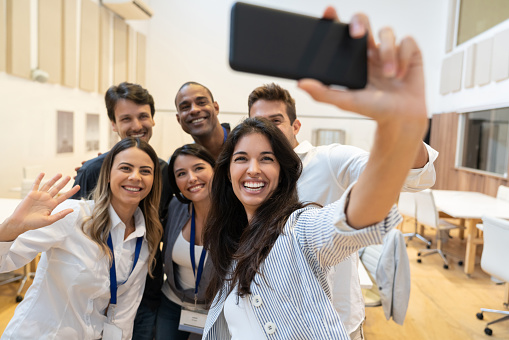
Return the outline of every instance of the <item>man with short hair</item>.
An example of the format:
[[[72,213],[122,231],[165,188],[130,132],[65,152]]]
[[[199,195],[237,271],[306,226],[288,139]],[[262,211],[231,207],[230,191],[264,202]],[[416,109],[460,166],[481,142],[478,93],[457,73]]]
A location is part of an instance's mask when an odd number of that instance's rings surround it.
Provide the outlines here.
[[[296,115],[295,102],[288,91],[275,83],[261,86],[252,91],[248,99],[249,117],[263,117],[269,119],[283,132],[303,163],[303,170],[297,184],[299,197],[301,201],[318,203],[324,205],[332,203],[339,199],[348,187],[357,180],[366,165],[369,156],[368,152],[352,146],[336,144],[314,147],[307,141],[300,143],[295,139],[302,125]],[[335,266],[335,273],[332,279],[333,303],[340,316],[351,339],[363,339],[362,325],[365,318],[364,303],[357,270],[359,256],[355,254]],[[436,151],[423,143],[419,154],[414,163],[414,168],[407,177],[403,190],[408,191],[418,191],[433,186],[435,179],[435,172],[433,163],[438,155]]]
[[[105,102],[108,116],[112,125],[113,131],[117,132],[121,139],[128,137],[136,137],[148,142],[152,135],[152,129],[155,124],[154,120],[155,108],[153,98],[148,91],[138,84],[124,82],[116,86],[110,86],[105,95]],[[147,277],[144,294],[135,319],[133,333],[133,339],[153,339],[152,331],[155,324],[158,306],[160,302],[162,281],[163,281],[162,258],[160,249],[156,255],[156,266],[153,271],[154,278]],[[80,191],[70,198],[77,199],[88,198],[97,184],[100,170],[107,153],[105,153],[88,161],[78,170],[74,185],[80,185]],[[162,189],[159,210],[161,220],[165,217],[169,203],[173,195],[169,186],[168,165],[166,161],[159,159],[162,176]]]
[[[192,136],[195,142],[203,146],[217,159],[230,129],[229,124],[221,124],[218,119],[219,109],[219,105],[214,99],[210,90],[203,85],[196,82],[186,82],[181,86],[176,95],[175,99],[175,103],[177,111],[176,117],[183,130]]]

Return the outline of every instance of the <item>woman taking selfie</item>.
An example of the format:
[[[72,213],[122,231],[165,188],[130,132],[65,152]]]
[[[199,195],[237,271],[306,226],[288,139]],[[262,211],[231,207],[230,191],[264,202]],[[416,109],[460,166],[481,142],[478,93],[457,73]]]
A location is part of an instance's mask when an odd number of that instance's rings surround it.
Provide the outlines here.
[[[331,289],[328,279],[330,268],[360,248],[375,243],[381,243],[386,232],[398,224],[401,219],[394,206],[401,188],[421,146],[427,123],[421,53],[412,38],[406,38],[396,47],[393,32],[386,28],[380,33],[381,43],[377,47],[369,29],[369,22],[363,14],[352,18],[350,29],[351,36],[360,37],[368,33],[369,81],[365,89],[352,91],[331,89],[314,80],[301,80],[298,85],[316,99],[372,118],[377,124],[374,143],[366,168],[357,181],[350,186],[338,201],[322,208],[302,205],[297,198],[296,183],[303,165],[280,130],[267,120],[247,119],[232,131],[217,161],[211,192],[212,204],[204,235],[204,244],[214,265],[216,273],[208,289],[209,297],[214,297],[204,331],[204,339],[304,339],[350,339],[331,301]],[[334,9],[328,7],[324,17],[335,17]]]
[[[177,198],[171,201],[168,210],[168,218],[165,226],[164,247],[163,251],[164,259],[164,270],[167,278],[162,287],[163,296],[158,312],[156,327],[156,340],[175,339],[188,339],[189,331],[179,330],[182,308],[186,309],[184,313],[196,314],[200,319],[205,320],[206,308],[205,292],[212,275],[212,265],[203,248],[203,229],[210,207],[210,189],[215,161],[211,154],[199,144],[187,144],[177,149],[170,158],[169,167],[170,185]],[[196,330],[204,325],[195,324]]]
[[[30,262],[38,253],[42,252],[34,281],[3,334],[2,339],[130,339],[136,311],[141,299],[147,273],[151,272],[155,251],[161,239],[162,229],[158,216],[161,183],[158,156],[147,143],[138,139],[126,138],[115,145],[108,154],[101,169],[99,180],[91,201],[61,200],[55,197],[61,186],[51,188],[52,182],[38,190],[39,178],[27,199],[34,198],[3,224],[0,233],[0,272],[12,271]],[[28,216],[39,213],[37,207],[46,206],[46,215],[50,214],[53,207],[59,204],[53,213],[64,212],[65,217],[46,227],[39,223],[27,223],[20,215]]]

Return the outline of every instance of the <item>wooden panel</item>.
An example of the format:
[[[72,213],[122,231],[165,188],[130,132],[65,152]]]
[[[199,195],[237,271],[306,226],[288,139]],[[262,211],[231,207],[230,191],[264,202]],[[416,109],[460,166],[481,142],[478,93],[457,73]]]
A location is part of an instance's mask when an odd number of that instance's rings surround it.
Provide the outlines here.
[[[144,87],[145,87],[146,83],[146,38],[142,33],[137,33],[137,55],[136,60],[137,58],[136,67],[136,82]]]
[[[458,113],[442,114],[434,115],[432,119],[430,141],[430,145],[440,153],[438,158],[435,163],[437,178],[434,189],[475,191],[495,196],[499,185],[509,185],[509,180],[496,176],[455,167],[455,163],[457,139],[457,133],[459,117]]]
[[[430,145],[440,153],[435,163],[435,167],[437,175],[437,179],[434,188],[446,189],[443,187],[449,185],[455,186],[456,177],[450,178],[449,173],[454,172],[454,163],[456,151],[457,114],[441,114],[432,116],[430,140]]]
[[[114,84],[118,84],[127,80],[127,54],[128,42],[127,31],[128,33],[127,24],[120,18],[116,16],[114,18],[114,38],[113,61],[113,78]]]
[[[5,72],[6,70],[6,60],[7,48],[6,39],[7,35],[6,30],[6,1],[4,0],[0,0],[0,72]]]
[[[77,38],[77,4],[76,0],[65,0],[63,3],[63,25],[62,38],[63,42],[62,51],[63,56],[62,71],[62,85],[74,88],[77,87],[77,48],[76,44]]]
[[[7,53],[6,64],[6,71],[13,75],[30,79],[31,74],[30,61],[30,0],[7,0],[6,9],[6,18],[7,23],[6,27],[7,31],[6,46]]]
[[[111,12],[105,7],[101,6],[100,11],[100,37],[99,60],[99,92],[104,94],[111,85],[110,73],[111,69],[110,64],[110,52],[111,40],[110,36],[111,20]]]
[[[489,83],[491,79],[491,62],[493,37],[485,40],[478,43],[476,48],[475,67],[475,85],[485,85]]]
[[[80,56],[80,78],[79,80],[80,88],[87,91],[93,92],[97,90],[98,78],[99,45],[99,6],[95,3],[89,0],[82,0],[81,23]]]
[[[62,58],[62,0],[39,0],[38,12],[38,68],[48,73],[48,82],[57,84],[61,83],[62,74],[61,73]]]
[[[506,79],[509,77],[509,29],[501,32],[494,36],[493,43],[492,68],[491,80],[498,81]]]

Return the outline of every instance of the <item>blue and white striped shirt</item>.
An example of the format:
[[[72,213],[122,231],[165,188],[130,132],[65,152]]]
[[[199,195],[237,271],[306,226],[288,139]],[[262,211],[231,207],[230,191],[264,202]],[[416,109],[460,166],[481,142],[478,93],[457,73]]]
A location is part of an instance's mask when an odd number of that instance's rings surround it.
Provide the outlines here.
[[[251,286],[252,295],[250,297],[257,320],[269,339],[340,339],[349,340],[349,336],[331,302],[331,288],[326,277],[332,267],[359,249],[368,245],[381,243],[385,234],[402,220],[395,206],[384,220],[372,226],[359,230],[349,227],[346,222],[345,209],[345,201],[349,194],[348,189],[341,199],[321,209],[308,207],[294,212],[286,222],[283,233],[279,236],[261,268],[262,276],[257,273]],[[222,294],[221,301],[215,299],[209,312],[202,339],[231,339],[223,310],[226,294]]]

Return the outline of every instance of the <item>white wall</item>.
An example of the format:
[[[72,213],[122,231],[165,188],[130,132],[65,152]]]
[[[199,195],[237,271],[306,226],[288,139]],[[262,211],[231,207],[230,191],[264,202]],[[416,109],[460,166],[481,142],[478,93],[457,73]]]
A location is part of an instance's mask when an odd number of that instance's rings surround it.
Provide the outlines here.
[[[297,88],[295,81],[242,73],[231,70],[228,65],[229,21],[230,9],[234,0],[199,0],[187,1],[165,0],[151,0],[147,2],[154,11],[154,15],[150,21],[147,42],[147,84],[155,99],[156,107],[163,109],[170,115],[175,115],[174,97],[179,87],[187,81],[197,81],[209,87],[220,106],[220,110],[229,114],[220,114],[220,120],[234,124],[247,112],[247,96],[256,87],[262,84],[274,81],[288,89],[297,101],[297,115],[309,117],[304,119],[299,140],[311,139],[312,128],[327,127],[347,130],[347,142],[369,150],[371,145],[374,126],[371,121],[338,119],[333,117],[352,117],[351,113],[341,112],[334,107],[314,102],[307,94]],[[337,0],[333,2],[342,20],[348,21],[353,13],[361,11],[370,16],[373,29],[377,31],[384,26],[392,26],[400,38],[409,34],[415,37],[423,52],[425,65],[429,113],[433,112],[439,81],[439,72],[445,44],[445,30],[447,19],[447,2],[442,0],[421,1],[399,0],[361,0],[355,1]],[[319,17],[325,8],[331,4],[331,0],[281,0],[277,1],[260,0],[248,2]],[[330,119],[311,119],[313,115],[330,116]],[[172,144],[171,150],[178,145]],[[179,140],[187,138],[183,135]]]
[[[305,93],[297,89],[294,81],[238,73],[229,69],[227,60],[229,24],[229,11],[233,0],[191,0],[187,1],[165,0],[145,0],[155,13],[151,20],[140,22],[128,22],[134,29],[147,35],[147,87],[154,96],[157,110],[155,118],[156,124],[151,142],[162,159],[167,159],[174,149],[184,143],[191,141],[190,137],[182,132],[175,118],[174,96],[182,83],[192,80],[209,86],[220,106],[220,120],[236,125],[247,111],[247,97],[252,89],[264,83],[275,81],[290,91],[297,101],[297,109],[303,124],[298,140],[311,139],[312,129],[322,127],[347,129],[347,143],[367,149],[371,146],[374,126],[372,121],[347,118],[351,115],[326,105],[314,103]],[[86,113],[98,113],[101,117],[101,151],[107,151],[110,125],[105,111],[102,93],[87,93],[78,89],[70,89],[57,85],[41,84],[0,73],[0,97],[3,103],[0,118],[3,123],[3,145],[0,149],[1,168],[0,197],[17,197],[19,193],[11,190],[21,184],[23,167],[41,165],[41,169],[49,174],[61,172],[67,175],[74,175],[74,168],[83,160],[92,158],[96,154],[85,152],[84,126]],[[343,20],[348,21],[354,11],[363,11],[371,17],[373,28],[377,30],[385,24],[394,27],[399,37],[413,34],[423,51],[427,81],[428,107],[430,112],[434,112],[438,90],[439,72],[445,44],[445,35],[447,2],[442,0],[360,0],[356,1],[336,0],[334,4]],[[75,111],[75,150],[74,154],[56,155],[56,110]],[[330,0],[282,0],[276,1],[260,0],[255,3],[316,16],[320,16],[324,8],[330,4]],[[32,54],[33,63],[37,61],[35,48]],[[314,115],[332,118],[313,118]]]
[[[471,88],[465,88],[465,79],[467,65],[466,60],[467,49],[480,42],[493,38],[496,34],[509,29],[509,19],[508,19],[458,46],[454,46],[451,52],[443,56],[446,57],[460,52],[464,52],[461,86],[460,90],[456,92],[452,92],[445,95],[436,94],[436,103],[434,113],[465,112],[493,108],[505,107],[509,106],[509,79],[505,79],[500,81],[491,81],[487,84],[482,86],[476,85]],[[489,55],[492,56],[492,51],[489,51]],[[505,61],[509,64],[509,59]],[[491,70],[488,64],[488,70]]]

